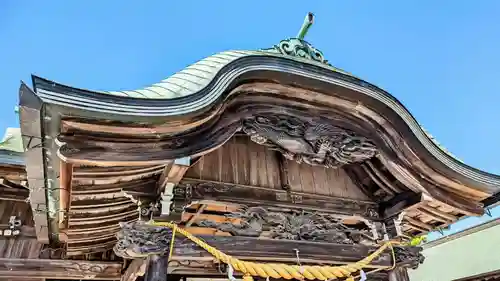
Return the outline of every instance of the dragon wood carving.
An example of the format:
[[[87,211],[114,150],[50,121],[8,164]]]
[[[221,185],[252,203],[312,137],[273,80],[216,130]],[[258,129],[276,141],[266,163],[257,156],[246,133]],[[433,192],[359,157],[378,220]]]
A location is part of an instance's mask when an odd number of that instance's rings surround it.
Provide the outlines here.
[[[312,165],[319,165],[327,167],[338,167],[346,164],[362,162],[376,155],[377,149],[373,143],[365,137],[357,136],[354,132],[322,122],[318,122],[312,119],[308,121],[303,120],[296,117],[284,115],[262,115],[249,118],[244,120],[242,130],[256,143],[267,146],[271,149],[281,152],[285,158],[301,163],[303,162]]]
[[[129,223],[120,223],[121,229],[117,235],[118,241],[113,249],[118,256],[128,259],[141,259],[151,255],[162,255],[169,252],[173,233],[170,228],[155,226],[142,222],[133,222]],[[397,266],[416,268],[423,261],[423,257],[421,253],[422,248],[411,246],[394,246],[394,252]],[[180,246],[185,243],[186,239],[175,239],[176,246]],[[188,256],[196,256],[195,252],[186,251],[184,246],[182,252]],[[360,249],[358,244],[357,248],[344,248],[354,252]],[[374,250],[379,246],[374,245],[370,248]],[[184,266],[191,267],[189,263]],[[93,273],[95,269],[90,269]],[[222,244],[226,243],[221,241]],[[278,243],[281,241],[275,241]],[[351,245],[345,245],[348,247]],[[337,227],[342,228],[342,226]]]
[[[298,212],[297,211],[288,213],[272,211],[261,207],[248,207],[227,215],[228,218],[237,219],[237,223],[231,222],[223,222],[221,223],[208,220],[203,220],[196,223],[198,226],[215,228],[222,231],[228,232],[236,236],[243,236],[258,237],[265,233],[266,238],[290,240],[315,241],[327,242],[339,244],[374,244],[370,230],[366,229],[358,229],[349,227],[341,223],[340,219],[329,215],[308,212],[304,211]]]

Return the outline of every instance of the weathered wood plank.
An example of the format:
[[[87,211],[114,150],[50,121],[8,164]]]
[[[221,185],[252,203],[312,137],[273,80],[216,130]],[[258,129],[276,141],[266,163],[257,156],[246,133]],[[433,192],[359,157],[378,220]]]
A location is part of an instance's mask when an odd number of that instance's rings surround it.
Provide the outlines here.
[[[411,191],[408,191],[403,193],[398,194],[390,200],[386,202],[380,204],[382,216],[385,218],[389,218],[394,216],[410,208],[416,208],[421,205],[424,201],[424,196],[420,193],[415,193]]]
[[[310,194],[301,192],[288,192],[282,189],[275,189],[253,186],[246,186],[216,182],[199,180],[184,178],[179,185],[175,187],[174,194],[174,201],[184,201],[211,200],[229,203],[241,204],[249,206],[271,206],[285,208],[300,209],[330,213],[350,215],[357,215],[369,218],[378,217],[378,213],[375,210],[377,207],[375,203],[366,201]]]
[[[294,161],[287,161],[287,167],[289,171],[288,177],[292,191],[317,194],[320,195],[330,195],[336,197],[341,197],[360,200],[370,200],[362,191],[351,179],[347,173],[341,168],[338,169],[326,168],[322,166],[313,166],[303,163],[299,164]]]
[[[261,239],[245,237],[200,236],[205,242],[227,254],[243,258],[249,260],[263,260],[274,261],[279,260],[283,262],[296,262],[296,253],[294,249],[299,250],[301,260],[305,261],[308,260],[337,263],[339,264],[359,261],[377,248],[360,245],[354,245],[338,244],[281,240]],[[190,240],[180,236],[175,239],[175,246],[173,252],[174,258],[187,260],[195,258],[206,257],[212,257],[209,253],[199,247]],[[392,260],[389,250],[373,261],[372,265],[385,266],[391,266]]]
[[[430,225],[409,217],[405,217],[404,219],[408,221],[411,225],[418,226],[416,227],[422,228],[428,231],[432,231],[433,227]]]
[[[69,260],[32,259],[24,259],[0,258],[0,277],[19,277],[30,278],[34,277],[39,278],[68,279],[89,279],[114,280],[120,280],[121,275],[122,263],[116,262],[97,262],[91,261]]]
[[[389,272],[389,281],[410,281],[408,273],[406,268],[398,267]]]
[[[144,281],[167,281],[168,259],[162,256],[155,255],[151,255],[147,260],[147,267],[144,279]]]
[[[458,218],[455,216],[451,214],[446,213],[441,211],[436,208],[431,207],[429,206],[423,205],[418,207],[419,211],[423,211],[424,210],[435,215],[431,217],[433,217],[439,220],[437,217],[443,218],[445,223],[456,221]]]
[[[228,182],[236,184],[265,186],[269,188],[280,189],[282,184],[280,178],[280,168],[279,159],[275,156],[275,152],[253,142],[246,137],[234,137],[216,150],[204,155],[203,159],[191,167],[186,173],[186,177],[216,181]]]
[[[134,259],[128,266],[126,270],[123,274],[121,278],[121,281],[135,281],[139,276],[143,276],[145,271],[146,260],[142,259]]]
[[[73,170],[73,165],[62,161],[60,161],[60,193],[59,198],[60,196],[59,204],[60,210],[67,213],[70,209],[71,197],[72,186]],[[59,228],[62,229],[66,228],[68,225],[68,216],[59,216]],[[64,241],[65,235],[59,235],[59,240]]]

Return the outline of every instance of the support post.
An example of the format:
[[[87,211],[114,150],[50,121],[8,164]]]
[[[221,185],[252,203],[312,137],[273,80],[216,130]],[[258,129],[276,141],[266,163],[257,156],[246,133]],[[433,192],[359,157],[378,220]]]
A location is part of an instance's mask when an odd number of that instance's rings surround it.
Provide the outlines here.
[[[144,281],[167,281],[167,275],[168,257],[166,256],[156,255],[152,255],[148,258],[148,262],[146,271]]]
[[[397,267],[389,272],[389,281],[410,281],[408,273],[406,268],[401,267]]]

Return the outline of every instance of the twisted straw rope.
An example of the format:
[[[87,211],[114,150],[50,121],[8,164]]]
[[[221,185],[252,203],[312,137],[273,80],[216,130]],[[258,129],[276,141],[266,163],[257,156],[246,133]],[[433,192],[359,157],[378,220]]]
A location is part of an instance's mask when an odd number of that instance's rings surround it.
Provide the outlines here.
[[[392,246],[399,243],[391,241],[387,242],[374,252],[356,263],[339,266],[331,266],[291,265],[280,263],[259,263],[243,261],[226,254],[215,248],[209,245],[201,239],[193,235],[184,229],[178,227],[175,223],[167,222],[151,222],[152,225],[171,228],[173,232],[170,249],[169,258],[172,254],[175,236],[176,232],[181,234],[211,254],[218,260],[231,266],[236,270],[244,274],[243,281],[252,281],[254,276],[259,276],[265,278],[269,277],[279,279],[277,278],[306,280],[333,280],[339,278],[347,278],[346,281],[354,281],[352,274],[364,268],[369,264],[385,250],[389,247],[392,251],[393,259],[393,266],[388,266],[383,269],[391,269],[395,267],[395,254]]]

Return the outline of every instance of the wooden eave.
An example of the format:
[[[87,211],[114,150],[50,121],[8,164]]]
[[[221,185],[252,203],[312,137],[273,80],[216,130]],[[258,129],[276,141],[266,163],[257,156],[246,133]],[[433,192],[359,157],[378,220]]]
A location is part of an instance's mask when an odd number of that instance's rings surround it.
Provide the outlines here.
[[[61,250],[52,248],[37,240],[33,217],[29,203],[25,200],[13,200],[0,198],[0,227],[2,230],[10,228],[8,222],[12,216],[19,220],[21,224],[17,229],[21,232],[15,236],[2,235],[0,242],[0,280],[32,280],[59,279],[79,280],[83,279],[112,280],[120,280],[122,270],[124,266],[122,260],[113,255],[108,252],[106,257],[104,252],[101,257],[89,255],[67,258]],[[5,189],[19,189],[20,192],[24,187],[5,186],[0,188]],[[27,195],[27,192],[22,194]]]
[[[121,189],[113,179],[128,176],[128,181],[153,187],[169,164],[176,159],[201,156],[217,149],[241,129],[241,120],[259,114],[271,114],[277,110],[286,115],[304,118],[314,118],[344,127],[371,138],[379,150],[376,160],[352,167],[354,172],[395,197],[401,193],[423,194],[426,200],[407,206],[407,230],[413,233],[423,233],[450,224],[461,216],[482,214],[484,203],[493,204],[497,201],[500,188],[500,177],[471,167],[452,157],[431,139],[403,105],[388,93],[371,84],[323,63],[273,52],[259,51],[232,51],[221,53],[200,61],[158,84],[137,91],[98,92],[74,88],[33,76],[33,91],[23,84],[20,90],[20,116],[25,148],[29,185],[39,192],[32,192],[36,206],[47,208],[48,220],[35,222],[58,236],[50,238],[71,242],[73,235],[76,250],[89,248],[88,241],[97,241],[106,249],[112,242],[113,225],[118,221],[134,221],[133,201],[112,195]],[[71,194],[82,201],[69,200],[62,206],[69,212],[79,209],[79,203],[85,207],[81,220],[67,220],[53,207],[64,200],[59,192],[61,163],[71,164]],[[93,189],[92,184],[95,180],[109,181],[109,186],[103,191]],[[134,176],[134,171],[143,170],[152,170],[140,179]],[[42,232],[38,232],[40,239],[49,239]],[[76,231],[78,225],[87,227],[81,232]],[[68,228],[68,233],[60,232],[61,228]],[[87,202],[85,196],[93,197]],[[107,200],[111,196],[116,202]],[[99,236],[88,236],[89,232]]]

